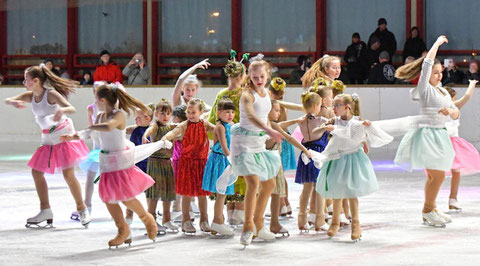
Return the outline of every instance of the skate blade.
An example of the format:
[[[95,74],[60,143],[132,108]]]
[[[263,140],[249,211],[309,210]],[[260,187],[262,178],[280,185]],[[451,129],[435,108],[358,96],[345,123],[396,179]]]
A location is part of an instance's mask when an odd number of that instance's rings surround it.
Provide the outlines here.
[[[80,221],[80,220],[79,216],[75,216],[73,215],[69,218],[72,220],[76,221]]]
[[[196,234],[196,232],[190,232],[182,231],[184,235],[191,236],[195,236]]]
[[[452,214],[461,213],[462,211],[462,209],[460,208],[456,208],[452,209],[448,209],[450,210],[445,213]]]
[[[359,239],[352,239],[353,244],[354,243],[357,243],[361,241],[361,238],[357,238]]]
[[[227,234],[221,235],[223,234],[219,234],[216,232],[212,231],[212,232],[209,238],[212,239],[229,239],[234,238],[234,234],[229,235]]]
[[[25,225],[26,228],[31,228],[33,226],[37,228],[54,228],[53,225],[53,219],[47,219],[49,220],[40,221],[42,222],[34,223],[30,222],[29,224],[28,221]],[[44,226],[43,222],[47,222],[46,223]]]
[[[288,238],[290,236],[289,232],[285,232],[287,233],[275,233],[275,238],[280,239]]]
[[[175,229],[171,229],[167,230],[167,233],[176,234],[180,233],[179,232],[179,230],[177,229],[173,230]]]
[[[424,218],[423,224],[428,226],[433,227],[445,228],[446,226],[446,224],[445,223],[439,224],[434,224],[429,222],[425,219]]]

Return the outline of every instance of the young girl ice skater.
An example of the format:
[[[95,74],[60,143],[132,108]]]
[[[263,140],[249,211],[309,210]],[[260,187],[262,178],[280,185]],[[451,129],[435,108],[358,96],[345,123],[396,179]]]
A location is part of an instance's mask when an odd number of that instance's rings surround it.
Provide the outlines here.
[[[233,126],[231,131],[232,135],[231,148],[231,164],[234,175],[239,176],[244,176],[247,186],[245,197],[245,218],[242,235],[239,242],[245,246],[250,244],[254,235],[265,240],[275,240],[275,235],[268,230],[264,225],[264,213],[269,198],[275,186],[275,177],[278,173],[280,165],[280,158],[277,151],[265,151],[265,134],[270,135],[273,140],[280,142],[282,137],[279,133],[271,128],[268,124],[268,117],[271,107],[270,98],[268,92],[265,88],[266,83],[269,77],[269,72],[268,63],[262,59],[263,55],[252,60],[248,70],[248,83],[242,94],[240,101],[240,123]]]
[[[227,99],[228,100],[221,100],[216,104],[217,116],[218,121],[216,124],[214,131],[214,145],[207,161],[203,177],[202,187],[205,191],[209,191],[216,194],[214,213],[214,218],[211,225],[212,234],[217,234],[228,236],[233,236],[233,230],[229,228],[224,224],[223,211],[226,195],[234,195],[234,184],[230,185],[226,190],[224,194],[217,192],[216,185],[217,180],[230,163],[227,158],[230,154],[230,144],[231,136],[230,131],[231,125],[235,115],[236,106],[232,101]]]
[[[455,156],[450,175],[452,178],[448,205],[451,212],[460,212],[462,209],[457,199],[458,191],[460,183],[460,175],[472,175],[480,172],[480,156],[478,150],[470,143],[458,135],[459,119],[446,122],[446,127],[448,133],[449,133],[452,144],[455,151]],[[456,92],[451,88],[446,88],[458,109],[461,109],[469,101],[473,94],[477,80],[470,80],[468,88],[464,96],[456,101]]]
[[[202,189],[202,181],[209,150],[209,144],[207,136],[207,131],[214,131],[214,126],[210,123],[201,119],[200,118],[204,110],[203,102],[199,99],[193,98],[188,102],[187,109],[187,116],[188,120],[179,124],[176,128],[162,137],[162,140],[172,140],[179,136],[183,135],[182,144],[182,151],[179,163],[178,174],[176,188],[176,193],[182,195],[182,232],[189,234],[195,234],[196,230],[190,219],[190,203],[192,197],[198,197],[200,213],[200,230],[209,234],[211,230],[208,223],[207,202],[206,196],[211,193]]]
[[[356,242],[361,238],[361,229],[359,220],[358,197],[366,196],[378,190],[378,185],[373,167],[367,155],[368,149],[364,142],[368,141],[373,147],[378,147],[389,143],[394,139],[392,137],[371,124],[369,121],[360,121],[352,117],[356,116],[360,116],[360,103],[357,95],[340,94],[335,97],[333,105],[336,117],[332,119],[314,131],[327,131],[333,135],[324,151],[320,154],[321,160],[314,159],[316,166],[321,167],[316,186],[316,191],[323,197],[333,199],[333,214],[332,221],[328,229],[327,234],[331,237],[335,236],[340,226],[340,217],[342,205],[342,199],[348,199],[352,216],[351,233],[351,239]],[[312,158],[315,158],[317,153],[312,151]]]
[[[197,79],[197,75],[192,74],[198,69],[207,69],[210,65],[207,58],[196,64],[181,74],[178,79],[173,92],[172,97],[172,103],[173,107],[184,104],[188,103],[190,99],[195,98],[198,91],[201,86],[201,82]],[[209,112],[211,108],[210,106],[204,104],[204,112]]]
[[[440,46],[448,41],[445,36],[440,36],[433,45],[425,57],[420,58],[413,62],[399,68],[396,72],[396,77],[401,79],[410,80],[415,78],[420,74],[419,82],[416,88],[412,89],[411,96],[420,101],[421,109],[421,114],[433,117],[428,121],[428,125],[413,129],[404,136],[399,146],[395,159],[395,163],[408,169],[426,169],[427,175],[427,180],[425,188],[425,200],[422,212],[422,219],[426,224],[434,226],[445,226],[445,223],[450,221],[450,217],[436,209],[435,201],[445,177],[445,172],[450,170],[454,161],[455,155],[451,140],[445,127],[445,123],[449,116],[453,120],[458,120],[459,114],[458,109],[453,102],[449,94],[444,88],[440,87],[442,76],[442,66],[435,57]],[[439,118],[439,114],[443,115],[443,119]]]
[[[40,203],[40,212],[35,216],[27,219],[26,227],[39,224],[46,220],[47,226],[52,226],[53,220],[53,214],[50,206],[47,183],[43,173],[51,174],[61,171],[75,201],[80,220],[83,226],[87,227],[90,221],[90,216],[87,207],[82,199],[80,184],[74,174],[74,166],[87,157],[89,151],[82,140],[74,140],[61,143],[60,136],[64,134],[73,134],[75,130],[72,122],[65,114],[73,114],[76,109],[65,99],[79,83],[58,77],[43,65],[33,66],[26,69],[24,75],[24,85],[28,91],[19,95],[5,99],[5,103],[20,109],[25,108],[25,102],[32,103],[32,110],[35,116],[35,120],[42,130],[42,146],[37,149],[28,164],[32,169],[32,174]],[[46,88],[47,84],[53,88]]]
[[[173,232],[178,232],[178,227],[171,220],[171,214],[170,212],[171,202],[176,199],[175,188],[175,178],[171,158],[173,154],[173,148],[168,149],[162,149],[157,151],[148,158],[147,173],[155,180],[155,184],[146,191],[148,210],[155,218],[156,214],[156,208],[158,200],[161,199],[163,208],[162,221],[162,226]],[[150,142],[149,138],[154,142],[159,140],[169,132],[174,129],[177,125],[169,123],[172,112],[172,107],[169,101],[163,99],[155,106],[155,115],[156,121],[150,125],[144,134],[142,139],[144,143]],[[156,227],[160,227],[158,223]]]
[[[102,150],[100,154],[100,171],[99,194],[101,199],[106,205],[118,229],[116,237],[107,242],[110,247],[132,242],[129,228],[124,218],[119,202],[121,202],[128,208],[136,213],[145,225],[149,239],[155,240],[157,233],[157,228],[155,220],[152,215],[147,212],[135,197],[154,184],[153,179],[136,166],[135,162],[141,161],[160,148],[164,146],[162,142],[152,144],[136,146],[132,143],[126,140],[126,118],[121,109],[129,114],[139,108],[144,112],[148,112],[147,107],[137,100],[126,93],[115,84],[98,86],[96,94],[96,104],[102,112],[97,118],[98,123],[91,126],[86,130],[74,135],[63,135],[64,140],[90,137],[92,131],[98,131]],[[118,101],[118,110],[115,106]]]

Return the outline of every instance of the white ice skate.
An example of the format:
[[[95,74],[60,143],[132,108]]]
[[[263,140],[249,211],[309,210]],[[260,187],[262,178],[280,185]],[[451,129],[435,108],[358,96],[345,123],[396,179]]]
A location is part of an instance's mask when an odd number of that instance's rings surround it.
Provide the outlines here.
[[[452,220],[451,216],[440,211],[436,210],[434,210],[438,213],[436,214],[443,219],[445,223],[451,223],[452,221]]]
[[[166,227],[162,225],[160,225],[157,221],[157,236],[161,235],[165,235],[166,233],[167,227]]]
[[[25,228],[29,228],[32,226],[30,225],[35,225],[38,227],[42,227],[46,228],[48,227],[52,228],[53,226],[53,214],[50,208],[42,210],[35,216],[30,218],[28,218],[25,226],[27,227]],[[44,226],[40,226],[39,224],[45,221],[46,221],[46,225]]]
[[[452,213],[457,213],[462,211],[462,209],[457,199],[451,198],[449,198],[449,212]]]
[[[313,225],[315,223],[315,219],[316,215],[315,213],[311,213],[309,212],[307,216],[307,220],[309,225]]]
[[[329,205],[328,207],[327,205],[327,212],[329,215],[333,215],[333,205]]]
[[[350,220],[346,218],[345,212],[344,214],[343,212],[340,216],[340,226],[343,226],[350,225]]]
[[[445,222],[437,213],[436,211],[432,211],[428,213],[422,213],[422,216],[424,224],[429,226],[438,227],[446,227]]]
[[[91,221],[90,213],[86,207],[85,209],[78,212],[80,221],[82,225],[86,228],[88,228],[89,224]]]
[[[126,220],[126,222],[129,226],[133,223],[133,219],[128,218],[124,219]]]
[[[281,214],[280,216],[288,218],[292,218],[292,210],[290,205],[284,205],[281,209]]]
[[[278,232],[274,233],[276,237],[285,238],[283,237],[288,237],[290,236],[289,232],[286,228],[282,226],[280,230]]]
[[[71,220],[80,221],[80,219],[79,212],[77,211],[73,211],[71,214],[70,220],[71,218]],[[92,207],[91,206],[87,206],[88,211],[91,216]]]
[[[187,235],[195,235],[196,231],[196,230],[191,221],[186,221],[186,222],[182,224],[182,232]]]
[[[215,236],[216,235],[218,234],[222,236],[233,237],[234,235],[234,234],[233,230],[229,228],[224,224],[220,224],[212,222],[211,227],[210,225],[211,230],[211,234]]]
[[[179,231],[179,227],[173,223],[171,222],[173,221],[169,221],[163,224],[163,226],[167,228],[168,232],[174,233],[178,233]]]
[[[315,231],[318,233],[323,231],[327,231],[329,227],[329,225],[325,222],[323,225],[317,228],[315,228]]]
[[[232,219],[236,225],[243,224],[244,222],[244,210],[239,210],[235,209],[232,214]]]
[[[209,234],[211,233],[211,229],[210,226],[207,221],[204,221],[200,223],[200,228],[203,233]]]
[[[240,243],[245,246],[243,247],[246,248],[246,246],[250,245],[252,241],[254,235],[253,231],[251,231],[241,232]]]
[[[264,226],[262,229],[257,232],[254,236],[254,238],[259,238],[264,240],[265,241],[273,241],[277,238],[275,238],[275,234],[271,232]]]

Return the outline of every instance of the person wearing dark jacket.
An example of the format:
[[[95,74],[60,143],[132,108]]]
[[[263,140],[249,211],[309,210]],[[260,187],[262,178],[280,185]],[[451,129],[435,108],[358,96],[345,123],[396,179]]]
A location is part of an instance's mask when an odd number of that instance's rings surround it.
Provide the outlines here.
[[[298,56],[297,61],[298,67],[291,72],[288,84],[302,84],[301,78],[305,73],[311,66],[311,62],[309,57],[305,55],[302,55]]]
[[[123,81],[122,72],[120,68],[117,64],[110,60],[110,54],[107,50],[103,50],[100,54],[100,63],[95,70],[94,75],[94,81],[105,81],[109,83],[112,83],[117,82],[122,83]]]
[[[44,65],[57,76],[60,77],[61,75],[60,70],[55,67],[54,66],[53,59],[49,58],[48,58],[43,61],[43,63]]]
[[[344,60],[347,64],[347,71],[349,79],[349,84],[363,84],[369,70],[367,56],[367,48],[365,43],[360,40],[360,36],[357,32],[352,35],[352,44],[348,46],[345,52]]]
[[[371,43],[368,47],[366,53],[366,59],[367,71],[368,71],[375,65],[373,64],[379,63],[378,59],[381,51],[380,48],[380,41],[378,37],[374,36],[371,39]]]
[[[368,84],[393,84],[395,80],[395,68],[389,63],[390,57],[390,56],[387,51],[382,51],[379,56],[379,63],[374,66],[370,71],[368,78]]]
[[[469,84],[469,80],[475,80],[480,81],[480,77],[478,61],[474,60],[471,60],[469,64],[469,69],[467,70],[465,75],[463,79],[463,84]]]
[[[426,51],[426,45],[422,38],[420,38],[419,33],[418,26],[417,28],[416,26],[411,28],[410,33],[410,38],[407,39],[405,43],[402,56],[404,61],[409,56],[413,56],[411,57],[417,58],[421,57],[423,51]]]
[[[392,58],[394,56],[397,49],[397,43],[394,34],[387,29],[387,22],[385,18],[380,18],[378,21],[378,27],[375,32],[374,32],[370,35],[368,44],[371,45],[372,43],[372,37],[375,36],[380,40],[380,51],[387,51]]]
[[[443,77],[441,82],[443,86],[447,85],[448,84],[462,84],[463,78],[464,78],[464,74],[455,64],[455,63],[452,58],[447,58],[445,61],[444,65],[444,69],[442,73]]]

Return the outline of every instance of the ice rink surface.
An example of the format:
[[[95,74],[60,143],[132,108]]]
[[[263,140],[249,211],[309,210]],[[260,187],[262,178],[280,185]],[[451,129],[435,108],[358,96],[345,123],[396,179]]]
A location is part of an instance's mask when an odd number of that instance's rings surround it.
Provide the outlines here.
[[[293,183],[294,171],[288,171],[289,197],[293,210],[293,218],[281,220],[282,225],[290,231],[290,237],[267,243],[256,241],[245,250],[239,243],[240,229],[236,229],[234,239],[219,239],[199,233],[198,218],[194,221],[198,233],[194,236],[186,236],[181,233],[159,236],[155,243],[147,239],[142,222],[136,216],[132,225],[133,241],[131,248],[124,245],[116,249],[108,250],[107,241],[116,235],[116,228],[105,206],[98,197],[97,186],[93,199],[92,222],[87,230],[78,223],[69,219],[75,205],[68,188],[61,175],[46,175],[49,188],[50,202],[54,215],[54,229],[28,228],[24,226],[27,218],[36,215],[39,210],[39,203],[29,169],[26,165],[31,154],[38,144],[38,139],[16,141],[2,137],[0,145],[0,265],[296,265],[476,265],[480,260],[480,175],[462,177],[458,199],[464,211],[453,215],[454,220],[444,228],[434,228],[423,225],[421,219],[425,177],[422,171],[409,173],[394,167],[391,162],[393,157],[391,152],[384,153],[373,150],[371,156],[375,166],[380,187],[378,192],[360,199],[360,220],[363,232],[362,242],[353,244],[350,239],[350,227],[343,227],[334,239],[329,239],[325,233],[299,233],[296,220],[298,201],[302,186]],[[450,181],[447,177],[437,199],[437,208],[447,212]],[[86,176],[77,170],[77,176],[83,188]],[[209,220],[213,219],[213,202],[209,201]],[[138,195],[138,199],[145,203],[144,195]]]

